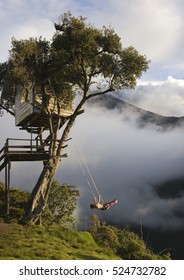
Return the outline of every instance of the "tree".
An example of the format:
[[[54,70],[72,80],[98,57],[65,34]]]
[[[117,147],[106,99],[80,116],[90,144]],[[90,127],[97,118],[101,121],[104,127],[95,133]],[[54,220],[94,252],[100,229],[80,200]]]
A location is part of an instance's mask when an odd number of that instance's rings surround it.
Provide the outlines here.
[[[61,224],[65,224],[74,226],[75,222],[75,218],[73,214],[77,206],[77,200],[79,195],[79,191],[77,190],[75,186],[71,186],[66,184],[60,185],[56,179],[54,179],[51,186],[50,193],[47,206],[44,210],[42,214],[42,221],[43,225]],[[20,222],[24,217],[29,204],[30,192],[23,190],[12,188],[10,188],[10,214],[7,218],[5,211],[5,204],[6,192],[4,183],[0,182],[0,218],[6,221],[13,221]]]
[[[24,191],[19,189],[11,188],[10,189],[10,215],[7,216],[5,211],[6,207],[5,206],[6,196],[6,192],[4,183],[0,182],[0,218],[6,221],[20,222],[24,217],[28,206],[28,202],[30,197],[30,192]]]
[[[61,185],[54,179],[52,183],[51,189],[49,194],[47,207],[45,208],[43,212],[42,217],[43,224],[49,225],[54,224],[69,224],[73,226],[75,225],[75,218],[73,214],[75,209],[76,209],[77,203],[77,199],[79,195],[79,191],[77,190],[75,186],[70,186],[66,184]]]
[[[100,246],[113,249],[114,252],[115,250],[115,253],[117,249],[120,244],[119,243],[118,237],[113,229],[107,225],[108,226],[102,225],[104,226],[99,227],[96,237],[96,241]]]
[[[14,84],[11,78],[12,78],[10,74],[9,73],[9,63],[7,62],[0,64],[0,91],[3,91],[4,98],[3,96],[1,96],[0,101],[0,116],[4,115],[3,114],[3,110],[5,110],[12,115],[15,116],[13,108],[14,106],[14,93],[13,86]]]
[[[170,259],[169,253],[163,254],[156,254],[148,248],[147,244],[135,233],[131,231],[119,228],[111,225],[106,222],[101,222],[96,215],[92,215],[90,221],[90,226],[89,230],[95,241],[99,246],[113,250],[117,255],[123,259],[136,260],[140,260],[163,259]]]
[[[80,114],[84,104],[90,99],[119,89],[135,87],[137,79],[141,77],[142,73],[148,69],[149,62],[145,55],[140,55],[137,50],[132,47],[122,48],[121,39],[111,27],[105,27],[98,29],[91,25],[86,23],[86,19],[82,17],[77,18],[66,12],[60,19],[58,24],[54,24],[57,30],[51,41],[47,41],[41,38],[32,38],[28,40],[22,40],[18,41],[13,39],[9,62],[0,66],[2,95],[0,108],[7,109],[13,113],[13,105],[12,101],[18,87],[20,86],[26,99],[30,88],[42,97],[49,124],[49,134],[50,144],[49,151],[51,158],[43,163],[43,169],[37,182],[32,192],[30,206],[24,221],[37,221],[42,211],[46,205],[51,184],[55,174],[68,137],[72,127],[78,115]],[[65,127],[59,115],[60,110],[74,100],[76,94],[81,96],[72,114],[65,121]],[[52,95],[57,105],[58,115],[57,119],[53,117],[53,113],[48,106],[48,92]],[[62,129],[62,137],[58,140],[58,132]],[[8,84],[12,89],[11,94],[6,89]],[[11,83],[6,83],[8,79]]]

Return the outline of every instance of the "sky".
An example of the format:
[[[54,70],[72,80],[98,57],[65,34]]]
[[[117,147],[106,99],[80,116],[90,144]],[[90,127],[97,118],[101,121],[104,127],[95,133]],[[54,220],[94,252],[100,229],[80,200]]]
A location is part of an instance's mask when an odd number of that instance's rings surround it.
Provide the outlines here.
[[[91,1],[83,0],[79,1],[73,0],[52,0],[54,1],[42,0],[38,1],[34,0],[0,0],[0,14],[1,32],[0,37],[1,41],[0,50],[0,61],[6,60],[8,56],[8,51],[11,45],[11,38],[14,37],[18,39],[43,36],[50,40],[54,31],[53,21],[57,22],[60,16],[65,12],[70,11],[73,15],[77,16],[81,15],[87,17],[88,21],[98,27],[107,26],[112,26],[121,37],[123,46],[133,45],[140,53],[145,54],[152,61],[149,72],[142,79],[149,80],[165,80],[170,74],[176,78],[183,79],[184,59],[184,42],[183,38],[184,28],[184,22],[182,13],[184,4],[182,0],[170,1],[172,0],[133,0],[129,1],[125,0],[107,0],[104,6],[104,1],[95,0]]]
[[[149,69],[140,79],[135,90],[128,90],[117,93],[117,97],[144,109],[166,116],[184,116],[184,20],[182,12],[184,8],[184,2],[180,0],[173,1],[169,0],[108,0],[104,1],[72,0],[39,0],[0,0],[0,62],[6,61],[11,47],[11,38],[23,39],[41,36],[51,40],[54,30],[53,22],[57,22],[60,16],[65,12],[69,11],[75,16],[82,16],[87,17],[87,21],[100,28],[104,25],[113,27],[121,38],[123,47],[134,46],[141,54],[145,54],[151,62]],[[183,177],[184,148],[183,144],[184,132],[182,127],[160,133],[156,127],[149,126],[143,129],[136,127],[134,118],[128,120],[116,109],[110,112],[105,109],[98,110],[87,105],[85,114],[79,117],[72,132],[73,138],[79,144],[86,161],[90,168],[98,185],[106,200],[116,197],[120,202],[107,213],[100,214],[103,218],[107,218],[120,224],[133,222],[155,227],[172,228],[179,228],[183,227],[182,210],[183,196],[175,198],[163,199],[159,197],[154,188],[158,184],[174,179]],[[68,151],[69,158],[62,162],[55,177],[61,182],[66,181],[79,187],[81,193],[78,214],[82,224],[87,226],[88,218],[90,214],[89,205],[92,198],[71,146]],[[31,190],[41,169],[40,163],[24,164],[25,171],[31,168],[32,172],[22,172],[22,163],[12,163],[11,178],[15,185]],[[2,147],[7,137],[25,137],[30,136],[15,127],[13,118],[5,113],[3,118],[0,118],[0,125],[1,129],[0,142]],[[1,181],[5,178],[3,172],[0,176]],[[182,214],[177,216],[176,212]],[[16,175],[21,173],[21,177]]]

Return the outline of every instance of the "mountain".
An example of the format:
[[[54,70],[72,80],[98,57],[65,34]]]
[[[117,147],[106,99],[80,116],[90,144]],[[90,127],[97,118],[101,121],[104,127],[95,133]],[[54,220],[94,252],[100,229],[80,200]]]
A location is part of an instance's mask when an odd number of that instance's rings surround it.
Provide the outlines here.
[[[158,129],[165,130],[184,125],[184,117],[165,116],[161,115],[136,107],[136,106],[115,97],[111,95],[107,95],[105,96],[99,96],[94,98],[89,101],[91,105],[110,110],[118,110],[118,111],[124,118],[124,120],[132,119],[135,120],[136,125],[140,128],[142,128],[148,125],[155,125]]]

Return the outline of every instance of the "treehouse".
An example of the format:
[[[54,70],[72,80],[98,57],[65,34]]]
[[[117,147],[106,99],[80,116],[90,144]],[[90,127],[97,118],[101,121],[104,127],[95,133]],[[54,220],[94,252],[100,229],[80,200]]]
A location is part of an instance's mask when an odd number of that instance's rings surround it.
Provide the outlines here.
[[[73,100],[70,100],[66,105],[63,101],[58,102],[54,95],[48,91],[44,95],[38,91],[30,89],[28,92],[24,92],[20,86],[17,90],[15,97],[15,125],[24,128],[22,129],[27,129],[31,127],[34,128],[40,128],[49,129],[49,117],[51,116],[53,120],[57,120],[59,116],[63,120],[62,124],[73,112]]]
[[[20,86],[16,87],[11,87],[11,83],[8,83],[2,94],[7,98],[7,97],[11,98],[12,89],[14,90],[12,95],[15,96],[15,125],[30,132],[31,132],[31,139],[7,139],[7,140],[4,146],[0,151],[0,173],[4,168],[5,170],[6,205],[6,214],[9,214],[10,188],[10,176],[11,162],[24,161],[40,161],[45,162],[53,157],[58,158],[66,158],[68,154],[54,155],[50,152],[50,144],[51,142],[50,135],[45,139],[42,138],[42,131],[50,128],[50,122],[53,126],[60,118],[60,127],[64,124],[73,113],[73,98],[72,94],[65,92],[62,97],[57,98],[49,88],[44,89],[44,95],[40,88],[34,88],[30,86],[28,89],[24,89]],[[34,139],[32,137],[32,132],[39,135]],[[78,112],[82,114],[82,111]]]

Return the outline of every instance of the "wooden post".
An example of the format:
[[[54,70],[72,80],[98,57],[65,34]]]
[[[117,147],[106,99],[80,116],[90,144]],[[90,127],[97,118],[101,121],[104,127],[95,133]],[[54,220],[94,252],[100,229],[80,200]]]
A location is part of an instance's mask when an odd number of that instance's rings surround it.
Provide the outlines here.
[[[5,168],[5,181],[6,197],[6,215],[9,215],[10,209],[10,172],[11,164],[9,160]]]
[[[31,128],[31,141],[30,139],[31,152],[32,152],[33,139],[32,130],[32,126]]]

